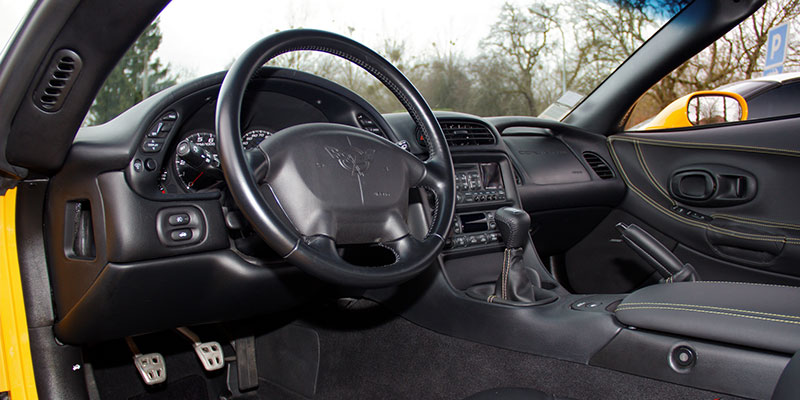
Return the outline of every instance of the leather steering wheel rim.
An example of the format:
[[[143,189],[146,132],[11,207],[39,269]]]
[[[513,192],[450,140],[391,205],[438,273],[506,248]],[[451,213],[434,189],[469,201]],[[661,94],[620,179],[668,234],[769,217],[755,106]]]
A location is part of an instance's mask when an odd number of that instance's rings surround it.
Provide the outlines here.
[[[406,77],[389,62],[373,51],[349,38],[325,31],[299,29],[280,32],[269,36],[254,44],[235,61],[222,83],[216,109],[216,129],[221,165],[232,196],[257,233],[280,255],[306,272],[325,281],[346,286],[367,288],[397,285],[421,273],[439,254],[452,221],[455,208],[455,189],[453,165],[444,135],[432,111],[422,96]],[[394,241],[377,244],[391,249],[397,258],[393,264],[377,267],[354,266],[337,256],[335,240],[326,234],[308,235],[299,232],[285,212],[279,200],[269,186],[262,181],[274,162],[264,147],[246,154],[241,145],[241,112],[245,91],[249,82],[262,65],[279,54],[303,50],[317,51],[339,56],[361,67],[385,85],[408,111],[425,138],[429,153],[428,159],[423,163],[410,154],[381,138],[387,145],[368,139],[372,145],[411,165],[410,169],[423,168],[422,173],[414,177],[409,187],[420,187],[434,193],[433,217],[427,236],[420,241],[409,234]],[[356,128],[342,128],[336,133],[341,136],[361,140]],[[318,124],[320,129],[336,129],[324,124]],[[403,153],[393,153],[389,146]]]

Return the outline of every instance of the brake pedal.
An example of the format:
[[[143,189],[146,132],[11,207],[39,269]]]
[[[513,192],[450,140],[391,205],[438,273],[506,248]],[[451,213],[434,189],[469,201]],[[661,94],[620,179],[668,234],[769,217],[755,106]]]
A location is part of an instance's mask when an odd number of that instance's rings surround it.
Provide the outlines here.
[[[221,346],[217,341],[201,342],[197,335],[186,327],[181,327],[176,330],[191,341],[196,354],[200,361],[206,371],[214,371],[223,368],[225,364],[224,354]]]
[[[167,377],[165,359],[160,353],[154,353],[142,354],[131,337],[127,337],[126,341],[130,349],[133,354],[134,364],[145,384],[151,386],[165,382]]]

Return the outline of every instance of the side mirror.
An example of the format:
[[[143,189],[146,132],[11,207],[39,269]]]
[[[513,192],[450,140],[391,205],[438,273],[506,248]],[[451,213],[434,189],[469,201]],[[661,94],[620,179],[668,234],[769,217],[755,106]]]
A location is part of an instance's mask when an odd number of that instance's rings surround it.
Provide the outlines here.
[[[743,121],[747,119],[748,111],[747,104],[743,97],[736,93],[717,91],[698,91],[682,97],[672,102],[648,122],[637,128],[645,130],[678,128],[720,123]]]
[[[747,106],[745,101],[739,94],[720,92],[699,92],[691,95],[687,101],[686,116],[690,124],[694,126],[721,123],[742,121],[747,119]]]

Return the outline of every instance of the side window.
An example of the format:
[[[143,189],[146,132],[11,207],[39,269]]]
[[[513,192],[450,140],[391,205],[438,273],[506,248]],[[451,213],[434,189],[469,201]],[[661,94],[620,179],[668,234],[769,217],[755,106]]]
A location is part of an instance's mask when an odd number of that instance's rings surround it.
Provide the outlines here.
[[[752,15],[715,42],[676,69],[651,88],[635,105],[624,122],[624,131],[680,128],[724,123],[800,114],[800,31],[800,0],[770,0]],[[743,113],[742,103],[746,104],[747,114]]]

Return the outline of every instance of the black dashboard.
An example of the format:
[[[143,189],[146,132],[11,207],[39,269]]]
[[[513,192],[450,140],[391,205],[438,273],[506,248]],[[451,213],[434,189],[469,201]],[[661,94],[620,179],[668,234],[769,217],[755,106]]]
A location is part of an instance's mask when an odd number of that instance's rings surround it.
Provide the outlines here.
[[[82,128],[73,144],[66,168],[54,177],[47,198],[49,214],[47,246],[59,322],[56,327],[59,337],[71,342],[93,341],[168,328],[245,317],[286,309],[319,295],[324,285],[282,260],[251,230],[228,193],[219,167],[214,129],[216,99],[224,72],[165,90],[145,100],[103,126]],[[484,118],[453,112],[436,112],[454,160],[457,189],[456,216],[440,258],[452,285],[459,288],[483,279],[494,279],[494,269],[480,267],[496,263],[503,246],[492,212],[503,205],[524,208],[538,221],[534,240],[545,256],[582,237],[623,197],[625,185],[614,175],[601,177],[584,155],[590,153],[608,159],[605,138],[557,122],[523,117]],[[377,135],[425,160],[427,146],[410,116],[404,113],[382,115],[356,94],[332,82],[293,70],[265,68],[253,78],[246,94],[241,121],[242,147],[250,148],[287,127],[314,122],[331,122],[361,128],[364,135]],[[433,198],[421,188],[410,197],[409,225],[424,233],[430,220]],[[149,305],[159,307],[158,317],[139,303],[139,288],[147,288]],[[566,216],[585,219],[566,230],[561,220]],[[172,289],[180,281],[180,291]]]

